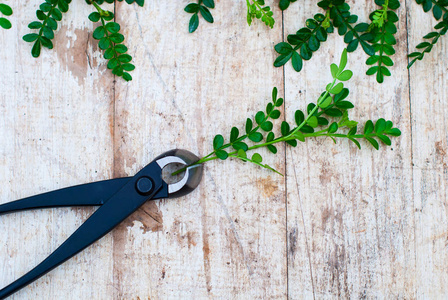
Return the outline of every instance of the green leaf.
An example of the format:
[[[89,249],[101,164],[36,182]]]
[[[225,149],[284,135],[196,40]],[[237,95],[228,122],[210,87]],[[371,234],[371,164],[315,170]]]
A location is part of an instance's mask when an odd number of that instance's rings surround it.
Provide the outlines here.
[[[251,119],[249,118],[247,118],[245,128],[246,134],[249,134],[251,131],[253,127],[253,123]]]
[[[124,45],[120,44],[118,44],[114,46],[114,49],[116,52],[121,54],[127,52],[128,48]]]
[[[110,40],[106,37],[104,37],[100,39],[98,45],[100,49],[104,50],[108,48],[109,48],[110,44]],[[114,53],[112,49],[111,48],[112,54],[112,56],[108,58],[104,57],[107,59],[109,59],[114,56]]]
[[[378,119],[375,125],[374,130],[377,134],[380,134],[385,130],[386,126],[386,122],[383,118],[379,118],[381,119]]]
[[[331,117],[340,117],[344,114],[338,109],[334,108],[329,108],[331,109],[327,109],[323,112],[327,115]]]
[[[129,73],[125,72],[124,72],[122,76],[125,81],[131,81],[132,79],[132,77]]]
[[[295,51],[293,51],[292,54],[292,61],[291,59],[292,65],[293,67],[296,72],[300,72],[302,69],[303,65],[303,61],[301,56]]]
[[[224,139],[222,135],[217,135],[214,137],[213,144],[213,149],[216,150],[222,147],[224,142]]]
[[[260,125],[261,129],[267,132],[271,131],[273,128],[273,123],[269,121],[267,121],[265,122]]]
[[[122,65],[123,70],[128,71],[132,71],[136,68],[135,67],[134,65],[129,63],[126,63]]]
[[[123,63],[127,63],[131,61],[132,61],[132,57],[128,54],[123,54],[119,56],[118,55],[118,60]]]
[[[292,52],[291,52],[287,54],[283,54],[277,57],[277,58],[274,62],[274,66],[277,67],[283,66],[285,63],[289,61],[289,60],[292,56]]]
[[[246,143],[242,142],[237,142],[233,144],[232,147],[236,150],[243,149],[241,150],[247,151],[248,149],[248,145]]]
[[[43,30],[43,34],[46,38],[51,39],[55,38],[54,37],[54,33],[52,29],[51,30],[48,26],[44,26],[42,30]]]
[[[41,44],[40,40],[36,40],[36,41],[32,48],[31,52],[32,56],[36,58],[40,56],[41,50]]]
[[[261,141],[263,138],[262,134],[258,132],[253,132],[249,134],[248,137],[251,141],[256,142],[256,143]]]
[[[329,133],[333,133],[337,131],[338,129],[338,124],[335,122],[334,122],[329,126],[328,131]]]
[[[378,135],[378,138],[385,144],[389,146],[391,145],[391,141],[390,138],[385,135]]]
[[[265,116],[264,112],[260,111],[255,115],[255,120],[258,125],[259,125],[265,120]]]
[[[94,22],[98,22],[100,19],[100,14],[98,12],[94,12],[92,13],[88,16],[88,17],[90,21]]]
[[[288,123],[285,121],[283,121],[281,125],[281,132],[282,136],[286,136],[288,135],[290,131],[290,127],[289,123]]]
[[[274,119],[278,119],[280,117],[281,113],[279,110],[273,110],[270,115],[271,118]],[[283,100],[282,98],[279,99],[282,99],[281,102],[283,102]]]
[[[253,161],[257,163],[261,163],[262,161],[262,156],[260,154],[256,153],[254,153],[251,159]]]
[[[351,102],[347,101],[340,101],[338,102],[334,105],[338,108],[346,110],[354,108],[354,106]]]
[[[347,49],[344,49],[341,55],[341,57],[338,69],[338,74],[339,74],[345,69],[347,62]]]
[[[336,64],[332,63],[330,66],[330,68],[333,79],[336,79],[337,77],[338,70],[338,66]]]
[[[374,125],[372,121],[370,120],[368,120],[365,125],[364,130],[364,134],[366,135],[372,133],[374,129]]]
[[[29,33],[31,34],[27,34],[23,36],[23,40],[27,42],[32,42],[36,41],[39,36],[38,34],[34,33]]]
[[[393,128],[389,130],[388,129],[387,134],[388,134],[392,136],[399,136],[401,135],[401,131],[397,128]]]
[[[277,87],[274,87],[272,91],[272,101],[275,105],[277,99],[278,91]]]
[[[104,37],[105,33],[105,30],[103,26],[100,26],[96,28],[93,33],[93,38],[98,40]]]
[[[213,17],[208,8],[204,6],[200,6],[200,11],[202,16],[207,22],[211,23],[215,22],[214,21]]]
[[[226,160],[228,157],[228,153],[224,150],[219,150],[215,152],[215,154],[218,158],[222,160]]]
[[[307,124],[312,127],[314,128],[318,126],[318,121],[316,116],[311,116],[308,120]]]
[[[342,90],[344,86],[343,87],[343,83],[339,82],[337,85],[332,88],[329,92],[333,94],[339,94]]]
[[[62,15],[61,11],[57,8],[55,8],[53,9],[51,14],[54,19],[58,21],[61,21],[62,19]]]
[[[40,29],[42,26],[42,22],[36,21],[32,22],[28,25],[28,28],[33,29]]]
[[[2,3],[0,3],[0,11],[3,15],[8,16],[12,15],[13,11],[10,6]]]
[[[241,149],[238,149],[237,154],[238,157],[243,158],[247,158],[247,154],[245,150]]]
[[[42,46],[47,48],[49,49],[53,49],[53,43],[47,38],[42,36],[41,38],[40,36],[40,39]]]
[[[366,137],[366,139],[377,151],[379,148],[378,142],[374,139],[370,137]]]
[[[297,141],[295,140],[289,140],[287,141],[285,142],[293,147],[296,147],[297,145]]]
[[[276,154],[277,152],[277,148],[273,145],[267,145],[267,148],[271,153]]]
[[[106,24],[105,27],[108,31],[112,33],[116,33],[119,32],[120,28],[120,25],[118,23],[114,22],[110,22]]]
[[[232,143],[237,139],[239,135],[239,131],[238,128],[234,127],[232,127],[230,135],[230,142]]]
[[[299,126],[304,122],[305,118],[304,114],[301,110],[297,110],[295,113],[295,121],[297,125],[298,126]]]
[[[191,3],[187,5],[184,9],[187,13],[197,13],[199,10],[199,4],[195,3]]]
[[[0,26],[5,29],[10,29],[12,26],[11,22],[5,18],[0,18]]]
[[[359,142],[353,138],[351,137],[349,137],[349,140],[353,142],[354,144],[355,142],[355,145],[359,148],[357,149],[361,149],[361,146]]]
[[[333,99],[332,98],[332,97],[328,95],[324,100],[319,103],[319,105],[321,108],[325,108],[327,107],[331,104]]]
[[[350,79],[353,75],[353,72],[350,70],[346,70],[342,72],[337,78],[338,80],[342,81],[346,81]]]
[[[215,6],[214,0],[203,0],[203,4],[209,8],[213,9]]]
[[[285,42],[281,42],[281,43],[276,44],[274,48],[277,53],[282,54],[288,54],[292,52],[293,50],[292,46],[289,44]]]
[[[111,42],[116,43],[122,43],[124,40],[124,36],[122,34],[118,33],[114,33],[110,35],[109,34],[109,38]]]
[[[190,20],[189,25],[189,32],[192,33],[198,28],[199,22],[198,14],[196,13],[194,14],[193,14]]]

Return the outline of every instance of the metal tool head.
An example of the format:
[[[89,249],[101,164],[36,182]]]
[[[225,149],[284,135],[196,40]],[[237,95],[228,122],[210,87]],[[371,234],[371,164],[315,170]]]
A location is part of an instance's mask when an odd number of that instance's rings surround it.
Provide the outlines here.
[[[203,169],[203,165],[197,165],[192,167],[187,168],[182,179],[175,183],[168,184],[168,193],[170,198],[174,198],[179,197],[186,195],[195,189],[199,184],[202,178]],[[162,154],[155,159],[156,162],[160,167],[162,169],[170,164],[181,164],[187,166],[198,161],[199,159],[198,157],[189,151],[181,149],[173,149]]]

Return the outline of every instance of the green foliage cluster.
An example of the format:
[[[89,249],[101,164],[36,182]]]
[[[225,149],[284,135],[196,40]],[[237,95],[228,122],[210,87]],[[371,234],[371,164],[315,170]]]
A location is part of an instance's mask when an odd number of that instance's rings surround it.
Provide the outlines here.
[[[326,41],[326,34],[332,33],[337,30],[338,34],[344,37],[344,41],[347,45],[347,52],[353,52],[360,46],[369,57],[366,62],[367,65],[374,65],[367,70],[366,74],[370,75],[377,74],[376,78],[379,83],[384,82],[384,76],[390,76],[390,72],[388,68],[394,64],[390,56],[396,52],[393,47],[396,43],[394,35],[397,31],[395,24],[398,20],[398,15],[394,12],[400,5],[398,0],[375,0],[375,3],[382,8],[370,13],[370,23],[358,22],[358,16],[351,13],[349,5],[343,0],[324,0],[317,3],[318,7],[324,10],[325,14],[316,14],[313,19],[306,20],[306,26],[298,30],[296,34],[290,34],[287,38],[287,42],[282,42],[273,47],[279,55],[273,65],[277,67],[284,65],[291,59],[292,66],[298,73],[302,68],[302,59],[307,60],[312,58],[312,52],[319,50],[319,44],[314,41],[322,42]],[[321,34],[319,39],[318,33],[323,33],[324,28],[326,32],[325,36]],[[300,59],[295,52],[300,49]]]
[[[287,35],[287,42],[282,42],[276,45],[274,49],[279,55],[275,61],[273,66],[278,67],[282,66],[291,60],[293,68],[298,72],[300,72],[303,66],[303,60],[307,60],[311,59],[313,53],[319,49],[321,42],[325,42],[329,33],[333,32],[334,28],[332,25],[327,26],[328,19],[322,14],[316,14],[313,19],[308,19],[306,22],[306,27],[300,29],[294,34]]]
[[[313,18],[306,19],[305,27],[301,28],[294,34],[289,34],[286,41],[277,44],[274,48],[278,55],[274,62],[274,67],[280,67],[291,61],[292,67],[298,72],[302,71],[304,61],[311,59],[314,52],[318,50],[321,43],[327,41],[327,35],[337,30],[338,34],[343,37],[349,53],[357,50],[359,45],[369,57],[366,61],[367,68],[366,75],[375,75],[378,83],[384,82],[384,76],[392,76],[389,68],[394,65],[392,57],[395,53],[394,47],[397,42],[395,36],[397,29],[396,24],[399,19],[395,11],[401,6],[399,0],[374,0],[379,8],[370,13],[368,22],[358,22],[358,16],[352,13],[350,7],[345,0],[323,0],[316,3],[325,12],[315,14]],[[448,31],[448,0],[414,0],[427,12],[431,11],[437,20],[443,19],[434,27],[437,31],[431,32],[424,36],[425,41],[416,46],[419,50],[408,55],[410,59],[408,68],[412,66],[416,60],[422,60],[425,53],[429,53],[438,39]],[[270,6],[265,6],[265,0],[246,0],[247,8],[247,21],[250,26],[254,19],[259,19],[272,29],[275,22]],[[194,14],[190,21],[190,32],[196,31],[198,24],[198,13],[202,0],[197,4],[189,4],[185,10]],[[284,10],[297,0],[279,0],[279,9]]]
[[[428,40],[417,45],[416,48],[420,50],[412,53],[407,56],[411,59],[408,65],[408,69],[414,64],[416,60],[422,60],[425,53],[429,53],[442,35],[445,35],[448,30],[448,0],[416,0],[417,3],[422,5],[423,10],[428,13],[432,8],[433,15],[436,20],[443,19],[433,28],[438,31],[431,32],[424,36],[424,39]]]
[[[184,10],[188,13],[192,13],[192,17],[190,18],[189,27],[189,32],[191,33],[195,31],[198,27],[199,23],[199,18],[198,14],[200,13],[203,18],[209,23],[213,23],[214,21],[213,17],[209,9],[213,9],[215,6],[214,0],[198,0],[198,2],[196,3],[191,3],[186,6]]]
[[[276,137],[273,130],[274,126],[273,121],[280,118],[281,113],[279,109],[284,103],[283,99],[278,97],[277,87],[273,89],[271,102],[267,104],[265,110],[256,112],[254,119],[248,118],[245,123],[243,134],[237,127],[232,127],[229,136],[229,142],[225,142],[224,136],[218,134],[213,138],[213,151],[190,166],[201,164],[216,159],[225,160],[229,158],[236,158],[278,172],[268,165],[263,163],[263,157],[256,152],[250,156],[248,152],[265,146],[271,153],[276,154],[277,150],[275,144],[284,142],[293,147],[297,146],[299,142],[303,142],[312,137],[329,137],[336,143],[336,138],[344,138],[354,143],[357,147],[361,148],[360,140],[364,140],[378,150],[380,142],[390,147],[392,137],[401,135],[400,129],[393,127],[393,123],[382,118],[374,122],[369,120],[365,123],[362,131],[358,130],[358,122],[349,119],[348,111],[354,108],[354,104],[347,100],[350,91],[344,86],[343,82],[349,80],[353,75],[352,71],[346,69],[347,59],[347,51],[343,50],[339,65],[331,64],[330,69],[333,79],[326,87],[315,103],[309,103],[306,108],[306,112],[299,110],[295,112],[294,123],[283,121],[280,127],[280,134]],[[175,173],[184,171],[180,170]]]
[[[384,80],[384,76],[390,76],[391,73],[387,67],[393,66],[393,62],[390,56],[394,55],[395,51],[393,47],[396,43],[394,35],[397,31],[395,23],[399,20],[397,14],[393,11],[399,8],[400,4],[398,0],[375,0],[376,4],[383,7],[380,9],[375,11],[370,14],[371,25],[369,27],[372,37],[370,41],[372,44],[376,54],[369,57],[366,62],[367,65],[376,65],[371,67],[370,67],[366,73],[370,75],[376,74],[376,78],[377,82],[382,83]]]
[[[0,13],[4,15],[4,16],[8,16],[12,15],[13,11],[12,8],[8,5],[1,3],[0,4]],[[0,26],[5,29],[9,29],[12,27],[11,22],[7,19],[3,17],[0,17]]]
[[[34,43],[32,48],[31,53],[33,57],[39,57],[40,55],[42,46],[49,49],[53,49],[53,44],[51,40],[54,39],[54,31],[57,30],[58,26],[57,22],[62,21],[62,14],[68,11],[71,0],[45,0],[45,2],[40,5],[38,10],[36,11],[36,15],[39,21],[32,22],[27,26],[31,29],[35,29],[38,30],[38,33],[34,33],[26,34],[23,38],[24,41]]]
[[[108,60],[107,68],[112,70],[113,74],[121,77],[125,80],[128,81],[132,80],[132,76],[127,72],[134,70],[135,66],[130,63],[132,57],[126,53],[128,49],[125,45],[121,44],[124,40],[124,36],[120,33],[120,26],[117,22],[110,21],[114,19],[114,15],[112,12],[103,10],[94,2],[94,6],[97,8],[97,12],[94,12],[89,15],[89,19],[93,22],[97,22],[101,21],[102,25],[96,28],[93,33],[93,38],[99,41],[99,48],[105,51],[104,54],[104,58]]]
[[[261,19],[261,21],[265,23],[268,27],[273,28],[275,21],[273,17],[273,13],[270,8],[269,6],[264,6],[265,4],[264,0],[246,0],[247,6],[247,20],[249,27],[251,24],[253,19]]]
[[[99,41],[99,48],[104,51],[104,58],[108,60],[107,67],[112,70],[113,74],[121,77],[127,81],[132,80],[132,76],[127,72],[134,70],[135,66],[131,64],[132,58],[127,52],[127,47],[121,43],[124,41],[124,37],[120,32],[120,25],[113,21],[114,17],[113,12],[104,10],[100,7],[104,2],[109,3],[114,3],[114,0],[86,0],[86,3],[94,6],[97,11],[89,15],[89,19],[93,22],[101,22],[101,26],[97,27],[93,33],[93,37]],[[68,11],[71,0],[46,0],[41,4],[36,12],[37,21],[33,21],[28,25],[29,29],[37,30],[37,32],[30,33],[23,36],[23,40],[27,42],[33,43],[31,53],[33,57],[40,57],[42,47],[53,49],[53,40],[55,36],[55,32],[58,28],[58,23],[62,20],[63,14]],[[136,3],[140,6],[144,6],[144,0],[125,0],[129,4]]]

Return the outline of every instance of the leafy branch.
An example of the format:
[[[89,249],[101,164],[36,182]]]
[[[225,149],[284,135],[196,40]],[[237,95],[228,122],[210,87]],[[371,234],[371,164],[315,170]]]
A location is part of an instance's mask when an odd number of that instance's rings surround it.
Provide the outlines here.
[[[135,66],[130,63],[132,57],[126,53],[128,49],[125,45],[121,44],[124,40],[124,36],[120,33],[120,25],[115,22],[108,22],[114,18],[113,12],[102,10],[94,1],[93,4],[97,10],[89,15],[89,19],[93,22],[101,21],[102,25],[96,28],[93,33],[93,38],[99,40],[99,48],[106,51],[104,53],[104,58],[108,60],[107,68],[112,69],[113,74],[121,77],[125,80],[128,81],[132,80],[132,76],[127,72],[134,70]]]
[[[62,20],[62,13],[66,13],[68,11],[71,0],[44,0],[46,1],[39,6],[40,9],[36,11],[36,15],[39,21],[32,22],[27,26],[31,29],[39,29],[38,33],[33,33],[27,34],[23,36],[23,40],[30,43],[34,42],[31,52],[32,56],[36,58],[40,56],[42,46],[49,49],[53,49],[53,44],[51,40],[54,39],[54,31],[57,30],[58,26],[57,22]]]
[[[6,16],[8,16],[12,15],[13,11],[10,6],[2,3],[0,3],[0,13]],[[0,26],[5,29],[9,29],[12,27],[11,22],[7,19],[3,17],[0,17]]]
[[[378,64],[368,69],[366,73],[368,75],[372,75],[376,73],[376,79],[378,83],[382,83],[384,80],[384,76],[390,76],[391,74],[387,67],[393,66],[393,60],[389,57],[396,53],[393,47],[396,43],[394,35],[397,31],[395,24],[398,20],[398,17],[394,11],[400,6],[399,0],[375,0],[376,5],[382,6],[382,9],[376,10],[370,16],[371,22],[369,29],[373,36],[371,42],[376,54],[369,57],[366,62],[367,65]]]
[[[268,27],[273,28],[275,21],[273,17],[273,13],[270,8],[269,6],[264,6],[265,4],[264,0],[246,0],[247,6],[247,20],[249,27],[251,24],[253,19],[261,19],[261,21],[265,23]]]
[[[418,44],[416,47],[418,49],[422,49],[421,52],[417,51],[411,53],[407,56],[411,59],[408,65],[408,69],[418,60],[422,60],[425,53],[429,53],[437,42],[441,36],[445,35],[448,30],[448,0],[441,0],[437,1],[433,0],[416,0],[417,3],[422,5],[424,11],[427,12],[432,9],[434,18],[439,21],[443,14],[443,20],[433,28],[440,31],[434,31],[429,33],[423,37],[424,39],[431,40],[430,42],[426,41]]]
[[[121,76],[124,80],[128,81],[132,80],[132,76],[128,72],[134,70],[135,66],[129,63],[133,58],[127,53],[127,47],[121,44],[124,40],[124,36],[119,32],[120,28],[119,24],[115,22],[110,22],[114,17],[114,13],[102,9],[99,5],[105,3],[113,3],[115,0],[86,0],[87,4],[93,5],[97,11],[89,15],[89,19],[93,22],[97,22],[101,21],[102,25],[94,30],[93,37],[99,41],[99,48],[105,51],[104,56],[108,61],[107,67],[112,70],[113,75]],[[27,42],[34,43],[31,52],[33,57],[40,57],[42,47],[53,49],[53,40],[55,36],[55,32],[58,28],[58,24],[62,19],[62,14],[68,12],[71,0],[46,0],[39,7],[36,13],[38,21],[31,22],[28,27],[33,30],[38,30],[38,32],[30,33],[23,36],[23,40]],[[127,4],[137,3],[139,6],[143,6],[145,0],[126,0]],[[2,18],[0,18],[0,25],[2,25]],[[3,7],[0,3],[0,12]]]
[[[249,117],[245,124],[245,134],[241,135],[238,127],[231,127],[229,142],[225,143],[224,137],[219,134],[213,138],[213,151],[188,167],[218,159],[223,160],[230,158],[237,158],[247,162],[251,162],[259,166],[278,172],[268,165],[262,163],[263,159],[259,153],[255,152],[252,156],[248,156],[249,151],[265,147],[273,154],[278,153],[275,144],[285,142],[294,147],[312,137],[330,137],[336,144],[336,138],[348,139],[361,149],[360,140],[364,140],[371,144],[375,149],[379,150],[379,142],[391,146],[391,137],[402,135],[400,130],[393,127],[393,123],[382,118],[378,119],[375,123],[368,119],[362,132],[358,132],[358,122],[349,119],[348,111],[354,107],[353,103],[347,100],[350,91],[345,88],[343,82],[349,80],[353,75],[352,71],[345,69],[347,62],[347,51],[343,50],[339,65],[332,64],[330,68],[333,79],[326,87],[316,102],[308,104],[306,114],[300,110],[295,111],[295,125],[294,129],[286,120],[282,122],[280,128],[281,136],[275,137],[272,120],[278,119],[281,115],[279,108],[284,102],[282,98],[278,98],[277,88],[273,89],[271,102],[267,104],[265,111],[260,111],[255,114],[254,122]],[[185,168],[173,173],[173,176],[185,170]],[[246,142],[247,138],[251,142],[251,146]]]
[[[328,18],[322,14],[316,14],[313,19],[308,19],[306,22],[306,27],[300,29],[294,34],[287,35],[287,42],[281,42],[274,47],[275,50],[279,55],[275,61],[273,66],[278,67],[282,66],[291,60],[293,68],[298,72],[300,72],[303,66],[303,60],[308,60],[312,58],[312,53],[318,50],[321,42],[325,42],[329,33],[333,32],[333,26],[328,23]]]
[[[214,21],[213,17],[209,9],[213,9],[215,6],[214,0],[198,0],[198,3],[191,3],[186,6],[184,10],[188,13],[192,13],[193,14],[191,18],[190,17],[189,28],[189,32],[191,33],[195,31],[198,27],[199,23],[199,19],[198,14],[200,12],[202,16],[207,22],[211,23],[215,22]]]

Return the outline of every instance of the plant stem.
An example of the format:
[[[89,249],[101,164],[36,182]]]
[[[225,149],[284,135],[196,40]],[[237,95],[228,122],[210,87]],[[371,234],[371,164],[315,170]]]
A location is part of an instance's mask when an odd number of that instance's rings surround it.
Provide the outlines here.
[[[317,104],[309,113],[306,119],[294,129],[286,136],[279,137],[271,141],[259,144],[254,145],[248,148],[246,152],[252,150],[264,147],[281,142],[297,139],[295,135],[302,127],[306,125],[309,120],[316,112],[319,108],[319,106],[327,97],[330,91],[334,86],[336,82],[336,79],[334,79],[323,95],[318,99]],[[227,144],[214,151],[203,157],[196,162],[189,165],[179,170],[172,173],[173,176],[178,174],[184,171],[189,167],[205,163],[206,162],[218,159],[218,156],[212,156],[217,150],[221,150],[229,147],[235,143],[245,139],[248,135],[244,135],[232,143]],[[305,134],[304,136],[308,137],[315,136],[321,136],[315,134],[322,134],[327,130],[323,130],[312,134]],[[267,114],[265,118],[258,126],[251,130],[251,132],[255,131],[270,117]],[[230,157],[237,157],[238,151],[234,151],[227,154]]]

